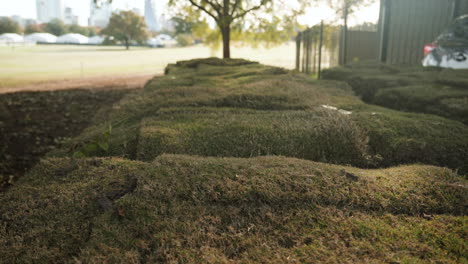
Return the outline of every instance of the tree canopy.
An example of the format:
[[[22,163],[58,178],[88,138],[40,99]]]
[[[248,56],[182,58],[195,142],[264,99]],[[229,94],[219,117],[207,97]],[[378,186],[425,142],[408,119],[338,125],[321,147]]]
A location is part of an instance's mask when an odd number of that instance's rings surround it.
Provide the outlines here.
[[[113,13],[110,19],[108,26],[104,30],[103,28],[102,34],[109,36],[114,38],[114,40],[120,41],[125,44],[126,48],[129,49],[131,43],[134,42],[142,43],[148,39],[147,25],[143,17],[131,11],[121,11],[117,13]]]
[[[43,32],[43,29],[37,24],[30,24],[26,26],[24,32],[26,34],[38,33]]]
[[[311,1],[301,0],[290,1],[280,0],[186,0],[182,1],[178,0],[170,0],[169,4],[187,15],[199,14],[202,13],[214,20],[218,27],[218,31],[222,39],[223,47],[223,58],[230,58],[230,43],[233,37],[242,36],[252,40],[263,38],[268,41],[277,41],[285,36],[279,33],[286,29],[293,30],[296,20],[292,19],[303,13],[304,7]],[[217,39],[215,34],[210,34],[209,39],[213,40]],[[201,15],[196,15],[197,19],[203,19]]]
[[[359,7],[371,4],[377,1],[378,0],[325,0],[327,1],[329,6],[339,11],[338,13],[344,15],[345,15],[344,12],[346,8],[347,10],[347,14],[350,14],[356,12]]]
[[[183,34],[188,34],[192,33],[194,27],[196,23],[195,21],[184,19],[185,18],[174,16],[171,20],[175,25],[174,30],[176,35]]]
[[[68,31],[71,32],[81,34],[87,36],[89,36],[89,29],[86,27],[84,27],[79,25],[73,24],[75,25],[69,25],[68,27]]]
[[[20,33],[22,32],[22,28],[21,27],[17,22],[10,18],[6,17],[2,17],[1,19],[0,17],[0,34],[7,33]]]
[[[59,19],[54,19],[44,25],[44,31],[51,34],[58,36],[68,33],[68,29],[66,25]]]

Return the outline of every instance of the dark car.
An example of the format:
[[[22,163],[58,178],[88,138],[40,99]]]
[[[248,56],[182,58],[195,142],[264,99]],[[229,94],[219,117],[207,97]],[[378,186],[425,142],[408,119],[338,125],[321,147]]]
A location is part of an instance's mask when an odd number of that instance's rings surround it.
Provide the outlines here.
[[[468,14],[467,14],[458,18],[438,37],[434,43],[426,45],[424,48],[425,57],[423,60],[423,66],[428,67],[438,67],[458,69],[468,69]]]

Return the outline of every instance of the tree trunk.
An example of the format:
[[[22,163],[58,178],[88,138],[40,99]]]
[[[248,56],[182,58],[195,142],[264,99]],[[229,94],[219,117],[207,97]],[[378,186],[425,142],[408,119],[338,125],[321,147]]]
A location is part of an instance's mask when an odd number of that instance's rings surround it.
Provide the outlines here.
[[[130,46],[129,48],[129,40],[126,39],[125,42],[126,50],[129,50]]]
[[[230,42],[231,32],[230,25],[229,25],[221,27],[221,31],[223,40],[223,57],[224,59],[229,58],[231,57],[230,52]]]

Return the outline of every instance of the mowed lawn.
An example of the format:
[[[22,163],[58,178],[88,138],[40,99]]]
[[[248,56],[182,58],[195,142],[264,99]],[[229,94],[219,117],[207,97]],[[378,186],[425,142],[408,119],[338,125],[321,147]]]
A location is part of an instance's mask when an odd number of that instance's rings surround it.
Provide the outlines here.
[[[162,74],[167,64],[182,60],[204,57],[221,56],[221,50],[214,51],[208,47],[200,45],[183,48],[161,48],[157,49],[143,48],[133,48],[128,51],[120,47],[98,46],[79,46],[75,45],[65,46],[52,46],[38,45],[32,46],[0,47],[0,87],[12,87],[42,81],[50,81],[105,76],[145,74]],[[295,46],[292,42],[270,49],[232,46],[232,57],[243,58],[260,62],[264,64],[290,68],[294,67]]]

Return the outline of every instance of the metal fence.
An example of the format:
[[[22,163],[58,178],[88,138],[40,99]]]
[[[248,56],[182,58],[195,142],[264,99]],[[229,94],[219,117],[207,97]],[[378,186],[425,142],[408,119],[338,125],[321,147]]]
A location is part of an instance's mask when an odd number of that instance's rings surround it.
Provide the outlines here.
[[[331,19],[322,21],[321,23],[313,26],[299,33],[296,38],[296,70],[310,74],[316,74],[319,79],[322,69],[343,65],[349,62],[365,61],[372,60],[377,61],[378,57],[378,39],[377,26],[374,31],[355,29],[348,29],[347,22],[338,16]]]
[[[342,26],[335,24],[328,24],[323,21],[319,24],[311,27],[306,30],[299,33],[296,39],[296,70],[306,73],[318,74],[317,75],[320,79],[320,74],[322,69],[336,66],[340,64],[340,46]]]

